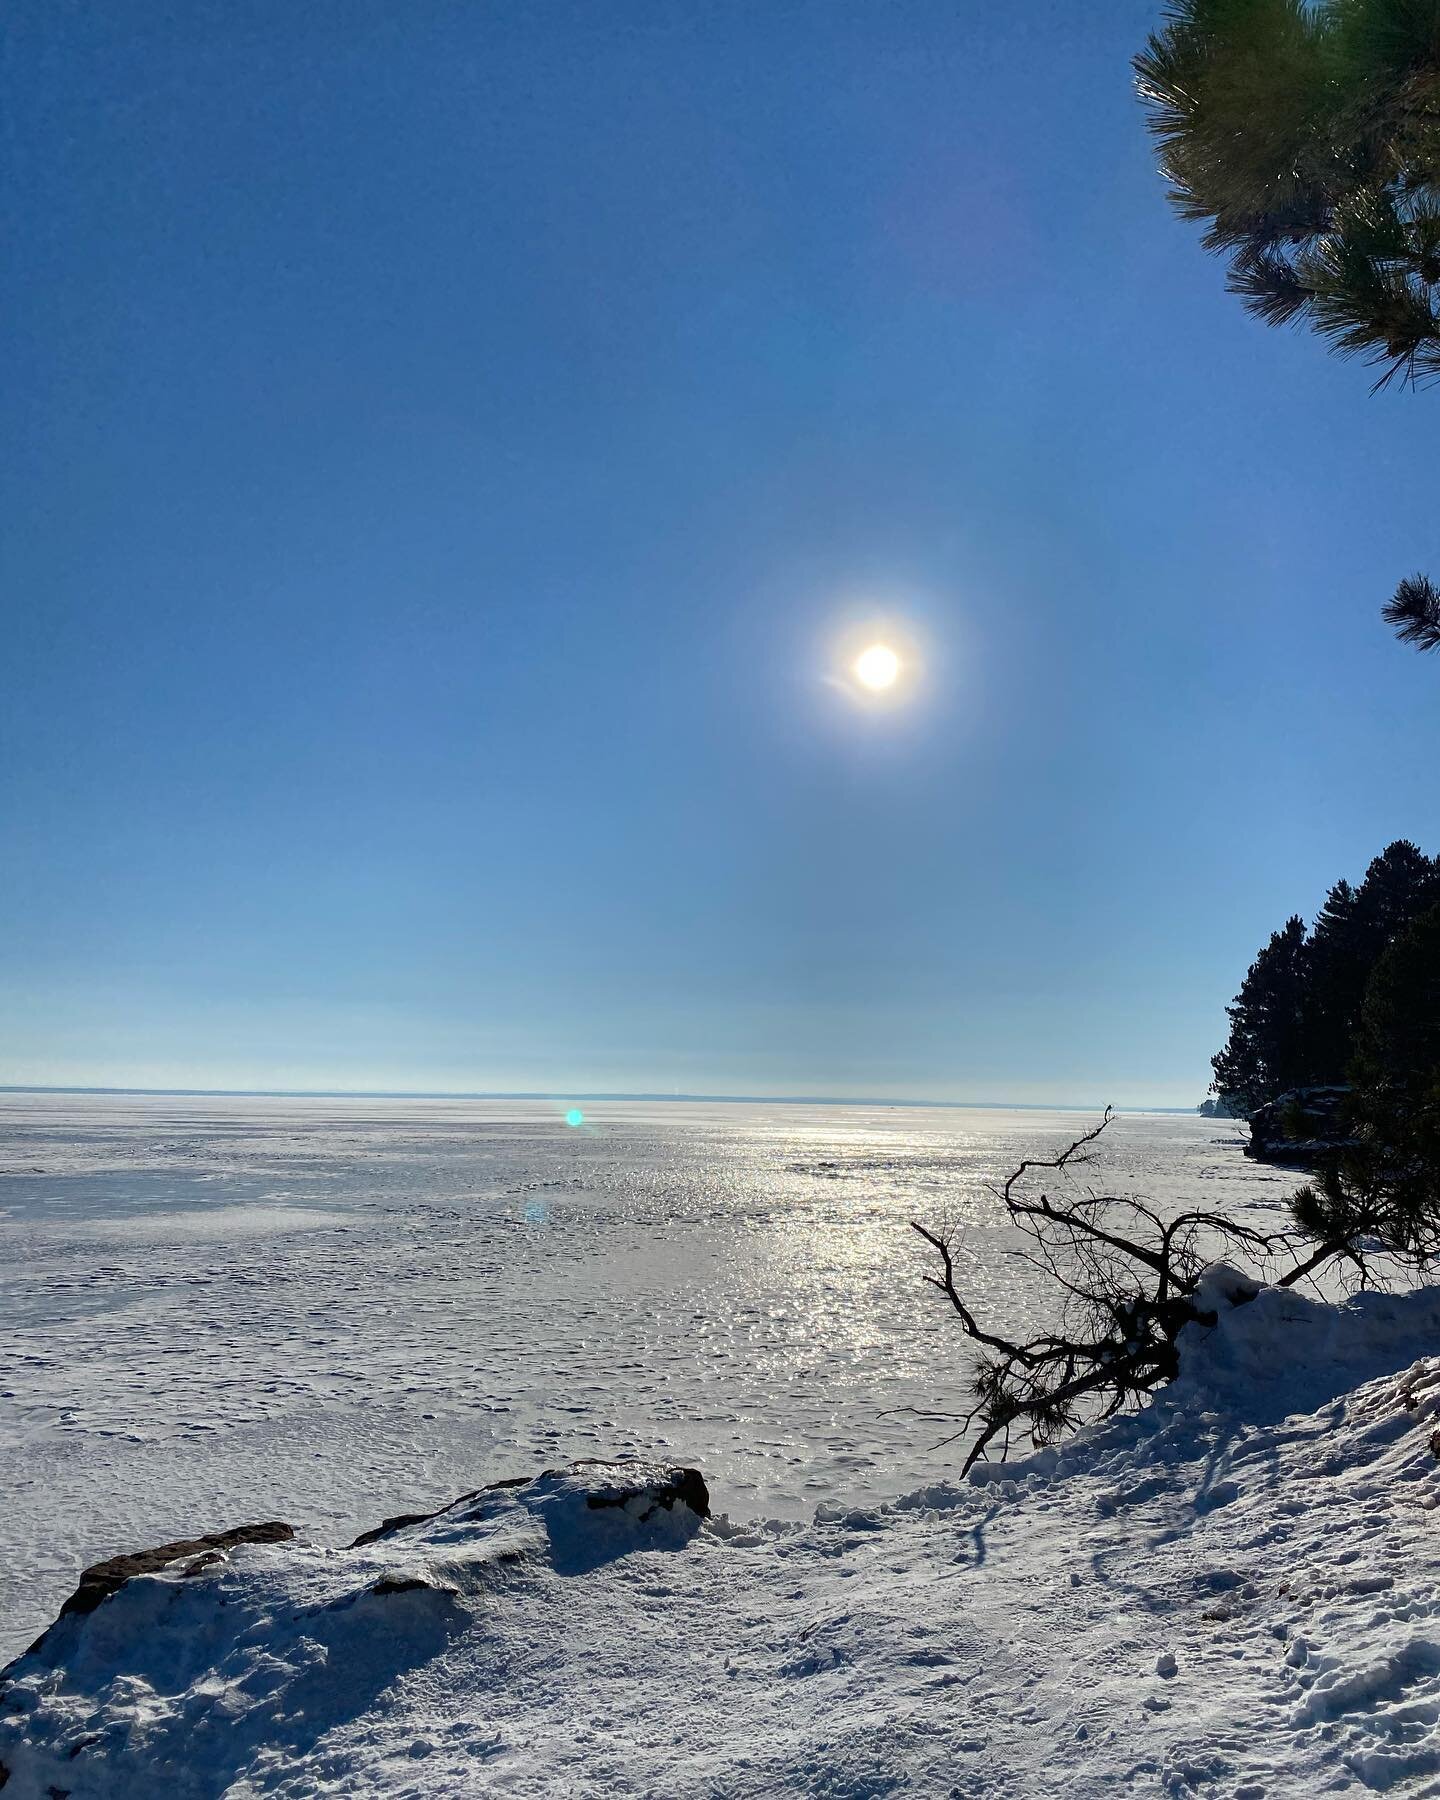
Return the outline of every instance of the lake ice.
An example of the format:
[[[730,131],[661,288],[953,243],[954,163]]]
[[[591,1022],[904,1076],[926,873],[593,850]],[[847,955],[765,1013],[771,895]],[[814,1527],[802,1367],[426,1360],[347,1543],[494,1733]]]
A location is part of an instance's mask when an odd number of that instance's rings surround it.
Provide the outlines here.
[[[987,1187],[1022,1155],[1059,1149],[1091,1120],[1082,1113],[765,1104],[595,1103],[578,1129],[564,1122],[568,1103],[0,1094],[0,1662],[49,1621],[85,1562],[173,1537],[274,1516],[338,1541],[392,1513],[431,1508],[480,1483],[588,1455],[650,1452],[699,1465],[730,1515],[808,1518],[822,1499],[873,1503],[956,1471],[960,1447],[934,1448],[946,1427],[894,1409],[962,1407],[970,1357],[939,1296],[919,1281],[929,1262],[909,1219],[964,1221],[961,1267],[975,1297],[1012,1325],[1032,1295]],[[1117,1119],[1083,1181],[1176,1207],[1279,1208],[1294,1177],[1244,1161],[1233,1124],[1184,1115],[1131,1114]]]

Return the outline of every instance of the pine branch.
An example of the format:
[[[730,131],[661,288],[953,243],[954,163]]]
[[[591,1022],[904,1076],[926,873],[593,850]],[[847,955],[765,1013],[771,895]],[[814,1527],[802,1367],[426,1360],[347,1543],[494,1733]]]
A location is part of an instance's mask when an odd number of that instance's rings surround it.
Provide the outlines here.
[[[1418,573],[1401,581],[1392,597],[1382,608],[1382,617],[1395,631],[1398,638],[1424,652],[1440,648],[1440,589],[1426,576]]]
[[[1420,385],[1440,374],[1440,0],[1173,0],[1168,18],[1134,61],[1138,89],[1178,214],[1203,225],[1204,246],[1230,258],[1229,288],[1268,325],[1308,322],[1340,353],[1382,365],[1375,387]]]
[[[1299,317],[1312,302],[1312,292],[1298,276],[1292,263],[1283,254],[1268,246],[1263,249],[1238,255],[1232,262],[1227,282],[1228,289],[1242,298],[1247,309],[1269,325],[1290,323]]]

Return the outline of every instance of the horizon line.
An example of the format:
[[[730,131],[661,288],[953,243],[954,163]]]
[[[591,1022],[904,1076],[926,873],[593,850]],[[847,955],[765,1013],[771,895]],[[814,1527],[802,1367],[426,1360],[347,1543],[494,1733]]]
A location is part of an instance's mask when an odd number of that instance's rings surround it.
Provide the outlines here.
[[[928,1099],[795,1094],[763,1095],[644,1091],[522,1090],[275,1089],[33,1084],[0,1084],[0,1094],[59,1094],[169,1097],[442,1100],[494,1100],[624,1102],[809,1105],[947,1109],[1103,1112],[1108,1107],[1113,1111],[1199,1114],[1199,1107],[1151,1104],[1119,1106],[1114,1103]]]

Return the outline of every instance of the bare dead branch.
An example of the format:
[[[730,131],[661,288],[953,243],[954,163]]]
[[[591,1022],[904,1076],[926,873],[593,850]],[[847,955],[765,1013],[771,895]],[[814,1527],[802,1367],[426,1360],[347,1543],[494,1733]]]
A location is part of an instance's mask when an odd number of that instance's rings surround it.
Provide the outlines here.
[[[1316,1247],[1292,1232],[1268,1232],[1208,1210],[1191,1210],[1167,1219],[1140,1198],[1089,1191],[1075,1198],[1027,1191],[1026,1180],[1041,1172],[1064,1176],[1092,1160],[1091,1148],[1114,1119],[1109,1107],[1100,1121],[1053,1157],[1026,1157],[993,1192],[1024,1242],[1009,1251],[1059,1297],[1059,1327],[1022,1340],[983,1323],[959,1289],[954,1252],[955,1229],[911,1225],[940,1258],[940,1273],[922,1277],[945,1296],[965,1333],[983,1351],[974,1375],[975,1406],[944,1445],[975,1432],[963,1465],[966,1472],[999,1441],[1002,1461],[1017,1429],[1039,1447],[1088,1420],[1108,1417],[1137,1405],[1179,1371],[1177,1338],[1189,1323],[1214,1324],[1216,1316],[1195,1297],[1206,1272],[1223,1253],[1255,1270],[1256,1286],[1279,1258],[1293,1263],[1276,1284],[1288,1287],[1335,1260],[1348,1262],[1361,1286],[1373,1278],[1363,1245],[1330,1239]]]

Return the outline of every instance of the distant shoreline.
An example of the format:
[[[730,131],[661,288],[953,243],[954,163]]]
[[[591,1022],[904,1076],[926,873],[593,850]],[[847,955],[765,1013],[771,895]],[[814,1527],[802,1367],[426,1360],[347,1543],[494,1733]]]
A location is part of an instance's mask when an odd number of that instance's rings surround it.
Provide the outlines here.
[[[819,1095],[757,1095],[561,1090],[499,1091],[301,1089],[297,1090],[166,1088],[0,1084],[0,1094],[63,1094],[126,1097],[270,1098],[408,1100],[554,1101],[700,1103],[710,1104],[881,1107],[952,1110],[1063,1112],[1091,1113],[1104,1111],[1106,1102],[1042,1102],[929,1100],[880,1097]],[[1116,1111],[1200,1117],[1197,1107],[1140,1104],[1116,1107]]]

